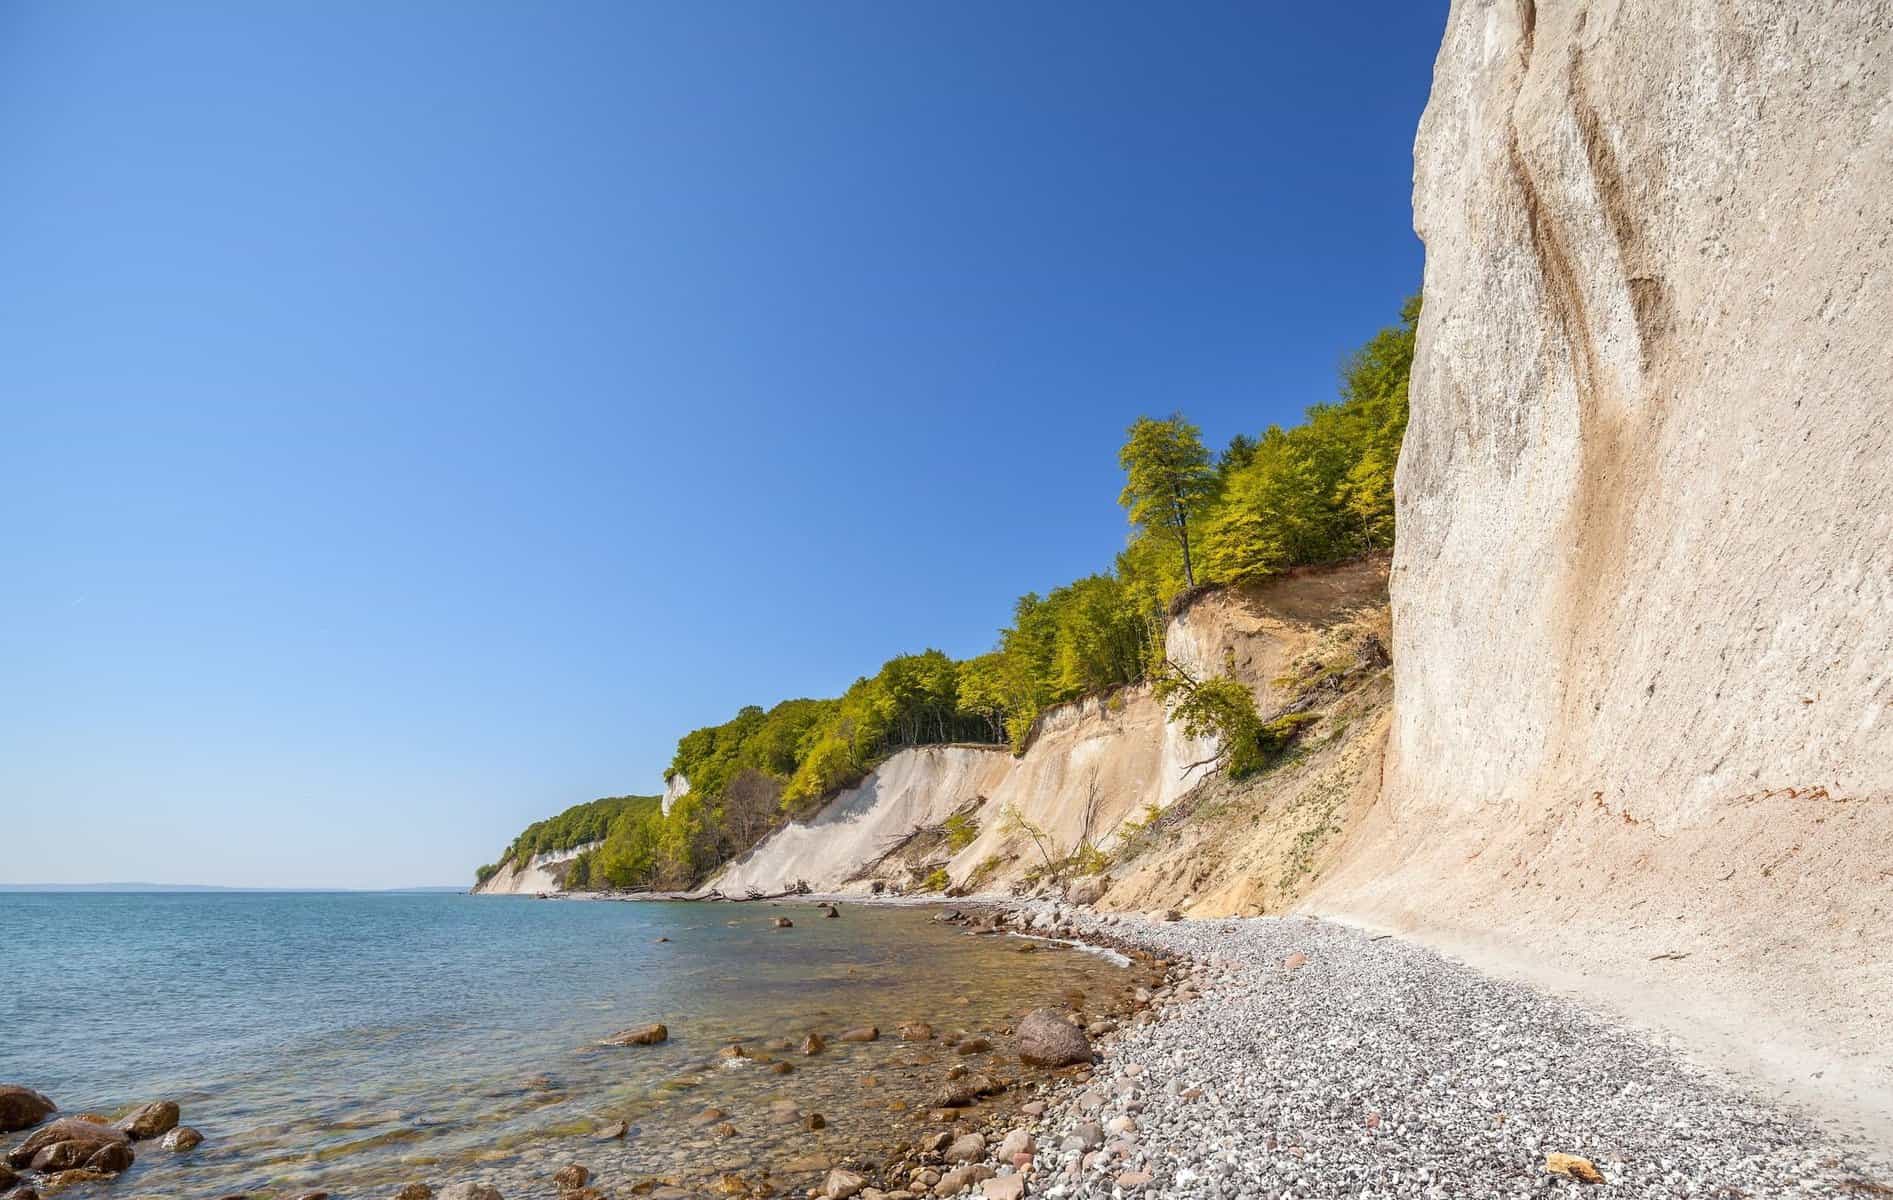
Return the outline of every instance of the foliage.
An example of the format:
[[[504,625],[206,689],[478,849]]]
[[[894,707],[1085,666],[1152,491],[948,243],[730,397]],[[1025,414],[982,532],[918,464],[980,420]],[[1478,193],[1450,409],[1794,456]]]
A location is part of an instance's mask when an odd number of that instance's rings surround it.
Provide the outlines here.
[[[1324,561],[1391,545],[1394,537],[1393,475],[1408,416],[1408,383],[1420,304],[1416,295],[1402,307],[1402,324],[1381,331],[1349,359],[1343,370],[1340,401],[1309,408],[1304,424],[1287,430],[1271,426],[1257,443],[1233,444],[1224,456],[1221,494],[1202,519],[1203,577],[1214,582],[1260,577],[1294,565]]]
[[[572,806],[553,817],[531,824],[516,837],[500,860],[500,864],[510,861],[521,867],[535,855],[562,851],[604,838],[616,818],[628,808],[657,805],[657,798],[648,796],[617,796],[602,798]]]
[[[943,892],[950,886],[950,877],[946,868],[943,866],[934,868],[921,882],[918,890],[925,892]]]
[[[980,831],[979,824],[970,812],[956,812],[947,818],[944,824],[948,849],[956,854],[976,840]]]
[[[563,882],[565,890],[572,891],[590,890],[592,882],[592,867],[594,851],[588,850],[575,857],[567,866]]]
[[[476,885],[482,885],[500,870],[500,863],[482,865],[476,871]]]
[[[1236,679],[1220,676],[1198,681],[1183,669],[1172,664],[1159,677],[1157,688],[1172,720],[1179,722],[1188,738],[1215,738],[1220,748],[1215,760],[1226,766],[1230,777],[1240,778],[1264,767],[1269,757],[1264,747],[1263,724],[1249,689]]]
[[[1213,493],[1216,477],[1197,427],[1188,423],[1179,412],[1165,419],[1139,418],[1131,427],[1118,459],[1127,476],[1119,501],[1132,521],[1145,535],[1174,541],[1179,554],[1185,586],[1194,586],[1190,540],[1190,522]]]

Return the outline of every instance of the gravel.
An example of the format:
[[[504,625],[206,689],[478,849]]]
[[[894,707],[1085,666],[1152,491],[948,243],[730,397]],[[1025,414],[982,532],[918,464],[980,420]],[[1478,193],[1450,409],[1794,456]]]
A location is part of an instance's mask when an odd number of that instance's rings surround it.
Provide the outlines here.
[[[1029,1196],[1284,1200],[1323,1197],[1686,1197],[1893,1196],[1893,1170],[1834,1143],[1814,1127],[1634,1033],[1565,1001],[1483,976],[1418,945],[1316,920],[1292,918],[1168,922],[1029,906],[1020,913],[1182,958],[1177,982],[1156,997],[1158,1009],[1111,1041],[1089,1082],[1063,1082],[1033,1131],[1040,1151],[1031,1168]],[[1604,1181],[1588,1185],[1547,1173],[1547,1155],[1556,1152],[1590,1159]]]

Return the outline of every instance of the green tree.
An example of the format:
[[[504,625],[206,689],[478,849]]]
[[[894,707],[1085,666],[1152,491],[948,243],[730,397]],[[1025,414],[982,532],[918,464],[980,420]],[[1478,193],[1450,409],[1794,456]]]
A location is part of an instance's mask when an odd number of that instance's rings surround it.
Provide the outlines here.
[[[1118,457],[1127,478],[1118,502],[1126,509],[1131,522],[1146,532],[1161,531],[1175,540],[1180,552],[1185,587],[1195,586],[1190,539],[1190,523],[1197,509],[1214,491],[1215,475],[1197,427],[1188,423],[1179,413],[1165,419],[1140,418],[1129,428],[1127,440]]]

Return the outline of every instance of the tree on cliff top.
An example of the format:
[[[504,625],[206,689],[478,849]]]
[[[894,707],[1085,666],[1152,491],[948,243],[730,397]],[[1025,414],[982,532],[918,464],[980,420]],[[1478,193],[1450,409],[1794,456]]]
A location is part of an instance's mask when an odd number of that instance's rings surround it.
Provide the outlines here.
[[[1196,510],[1214,491],[1216,476],[1198,430],[1177,413],[1166,419],[1140,418],[1128,429],[1128,438],[1118,457],[1128,477],[1119,499],[1131,522],[1145,531],[1173,538],[1180,550],[1185,587],[1195,586],[1190,543],[1190,521]]]

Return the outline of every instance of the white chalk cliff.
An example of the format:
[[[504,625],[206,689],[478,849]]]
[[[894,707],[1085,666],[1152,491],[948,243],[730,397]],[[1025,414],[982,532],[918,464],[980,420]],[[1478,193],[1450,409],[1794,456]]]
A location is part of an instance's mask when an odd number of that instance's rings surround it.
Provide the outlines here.
[[[472,889],[474,895],[503,895],[551,893],[561,891],[565,881],[565,869],[580,855],[601,845],[602,841],[592,841],[561,850],[533,855],[522,868],[509,859],[489,878]]]
[[[1647,995],[1788,1077],[1826,1071],[1825,1088],[1893,1123],[1893,952],[1893,588],[1893,6],[1883,2],[1454,0],[1416,148],[1415,222],[1427,246],[1425,300],[1397,487],[1399,535],[1393,574],[1396,693],[1383,796],[1314,906],[1488,950],[1561,963],[1597,992]]]

